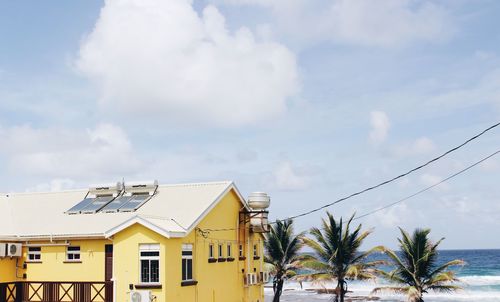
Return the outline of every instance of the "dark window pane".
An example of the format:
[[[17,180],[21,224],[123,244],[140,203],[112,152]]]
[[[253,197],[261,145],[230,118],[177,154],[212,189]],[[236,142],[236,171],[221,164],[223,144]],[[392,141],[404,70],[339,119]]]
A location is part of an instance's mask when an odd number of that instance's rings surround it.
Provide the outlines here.
[[[151,282],[159,283],[159,261],[157,260],[152,260],[150,261],[151,269]]]
[[[74,257],[75,260],[79,260],[80,258],[80,254],[75,254]]]
[[[141,282],[145,283],[149,282],[149,261],[147,260],[141,260]]]
[[[41,254],[36,254],[38,255],[33,255],[35,256],[34,259],[36,260],[40,260],[41,258]]]
[[[148,252],[146,251],[142,251],[141,254],[141,256],[148,257],[152,257],[159,256],[159,252],[157,251],[152,251]]]
[[[41,251],[41,247],[29,247],[29,251],[32,252],[38,251],[39,253]]]
[[[78,246],[68,246],[67,250],[70,251],[80,251],[80,247]]]
[[[182,255],[187,256],[191,256],[193,254],[192,251],[182,251]]]
[[[74,259],[74,255],[72,254],[68,254],[68,260],[73,260]]]
[[[182,280],[187,280],[186,277],[187,277],[186,272],[186,267],[187,259],[182,259]]]
[[[191,280],[193,279],[192,264],[193,260],[192,259],[188,259],[187,262],[187,280]]]

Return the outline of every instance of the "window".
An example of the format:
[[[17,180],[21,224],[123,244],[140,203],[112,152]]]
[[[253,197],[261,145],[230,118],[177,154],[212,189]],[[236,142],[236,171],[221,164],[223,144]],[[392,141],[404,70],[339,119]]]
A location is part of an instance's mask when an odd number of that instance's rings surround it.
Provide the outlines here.
[[[240,258],[244,258],[244,251],[243,244],[240,244],[239,247],[239,256]]]
[[[182,249],[182,281],[192,281],[193,279],[193,245],[191,244],[183,244]]]
[[[253,253],[254,259],[259,259],[258,246],[257,244],[254,244],[253,249]]]
[[[232,248],[231,243],[228,243],[227,246],[227,258],[232,258]]]
[[[215,245],[211,244],[209,246],[209,258],[212,259],[214,258],[214,246]]]
[[[41,247],[29,247],[28,250],[28,261],[34,262],[38,262],[41,261]]]
[[[160,248],[159,244],[140,244],[140,283],[159,283],[159,274]]]
[[[68,246],[66,256],[67,254],[66,260],[69,261],[79,262],[81,260],[80,253],[80,246]]]
[[[219,244],[218,247],[218,258],[220,259],[224,258],[223,255],[223,244]]]

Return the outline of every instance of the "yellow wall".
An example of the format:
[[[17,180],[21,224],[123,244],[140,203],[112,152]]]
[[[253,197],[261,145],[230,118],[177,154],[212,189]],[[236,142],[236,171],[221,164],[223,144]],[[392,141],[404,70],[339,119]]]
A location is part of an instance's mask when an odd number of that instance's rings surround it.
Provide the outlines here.
[[[212,232],[205,238],[195,231],[184,238],[174,238],[168,239],[140,225],[134,225],[115,235],[113,239],[114,245],[114,275],[116,279],[116,301],[129,301],[129,284],[135,285],[139,283],[139,244],[160,243],[160,280],[162,284],[162,289],[151,289],[158,302],[174,301],[205,302],[263,302],[263,289],[261,285],[245,287],[242,269],[253,271],[254,267],[258,274],[262,269],[262,259],[253,261],[253,242],[259,244],[259,253],[262,257],[262,235],[254,235],[250,236],[250,257],[248,261],[238,261],[238,254],[237,231]],[[205,217],[198,227],[204,229],[237,228],[241,204],[236,195],[232,191]],[[194,260],[193,275],[198,284],[194,286],[181,286],[182,272],[181,260],[182,244],[194,244],[193,256]],[[216,247],[219,242],[224,244],[224,253],[226,253],[226,243],[232,243],[233,256],[236,261],[208,263],[208,247],[211,242]]]
[[[0,282],[10,282],[15,280],[15,269],[16,263],[15,259],[5,258],[0,258]]]
[[[113,240],[114,244],[114,257],[113,261],[114,271],[114,277],[116,285],[116,301],[129,301],[129,284],[136,285],[140,283],[139,274],[139,244],[160,243],[160,281],[165,280],[166,274],[169,275],[172,268],[173,259],[170,259],[171,248],[169,242],[162,236],[140,225],[134,225],[115,235]],[[157,297],[157,301],[161,302],[165,301],[166,284],[162,281],[162,289],[152,289],[153,294]]]
[[[41,249],[42,254],[41,259],[41,263],[27,263],[27,267],[26,271],[28,281],[104,281],[104,265],[105,261],[104,248],[105,244],[111,244],[112,242],[108,240],[80,240],[78,241],[69,241],[70,245],[75,246],[80,246],[80,251],[81,263],[72,263],[66,262],[66,246],[42,246]],[[24,253],[23,258],[27,260],[27,248],[23,248]]]
[[[253,285],[245,288],[244,281],[244,274],[248,272],[256,272],[258,275],[262,269],[262,258],[259,260],[253,260],[253,244],[259,244],[259,255],[262,256],[262,235],[252,234],[249,239],[249,233],[245,231],[245,242],[242,235],[238,239],[238,231],[234,230],[229,231],[218,231],[210,232],[206,238],[195,232],[187,237],[187,241],[192,242],[196,239],[196,257],[195,278],[199,281],[198,288],[198,295],[199,301],[243,301],[254,302],[258,301],[263,302],[263,291],[262,286]],[[242,206],[234,192],[230,192],[202,221],[198,226],[201,229],[215,229],[236,228],[239,220],[239,212]],[[223,244],[224,253],[226,253],[226,245],[231,242],[234,262],[208,263],[209,245],[213,244],[217,258],[218,246],[219,242]],[[238,246],[240,242],[244,244],[246,260],[240,261],[238,258]]]

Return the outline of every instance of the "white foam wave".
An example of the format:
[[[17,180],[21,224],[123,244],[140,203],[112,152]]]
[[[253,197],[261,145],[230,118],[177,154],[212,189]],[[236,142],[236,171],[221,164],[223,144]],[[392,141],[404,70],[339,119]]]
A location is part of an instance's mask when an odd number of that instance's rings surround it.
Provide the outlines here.
[[[469,286],[485,286],[500,285],[500,276],[464,276],[459,278],[461,282],[462,282]]]
[[[430,301],[439,301],[443,302],[454,301],[463,301],[500,302],[500,291],[497,287],[500,283],[500,276],[467,276],[460,278],[464,285],[464,290],[459,291],[452,294],[430,292],[425,296],[431,299]],[[327,288],[333,289],[336,284],[332,283],[328,283],[321,285],[303,281],[302,286],[297,282],[288,282],[285,284],[285,292],[289,295],[296,296],[298,302],[303,300],[300,297],[310,296],[309,297],[315,296],[315,300],[320,300],[323,296],[327,297],[329,295],[319,295],[315,293],[314,289]],[[369,296],[374,288],[380,286],[389,285],[383,282],[364,282],[354,281],[349,283],[349,291],[352,291],[351,295]],[[393,301],[403,301],[400,295],[388,294],[377,294],[382,300]],[[272,288],[265,288],[266,295],[272,295]],[[488,288],[488,286],[495,286],[495,288]],[[479,286],[481,288],[473,288]]]

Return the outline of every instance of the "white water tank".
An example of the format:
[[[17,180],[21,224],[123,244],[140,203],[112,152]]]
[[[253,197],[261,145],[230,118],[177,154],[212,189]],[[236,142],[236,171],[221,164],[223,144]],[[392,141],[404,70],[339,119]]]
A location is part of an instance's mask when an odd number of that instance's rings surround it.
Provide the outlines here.
[[[254,192],[249,195],[248,200],[248,204],[251,209],[250,218],[250,225],[253,232],[258,233],[265,233],[269,231],[268,213],[267,209],[270,205],[270,196],[263,192]]]
[[[253,210],[263,210],[267,209],[270,205],[270,198],[268,194],[264,192],[254,192],[249,195],[248,199],[248,203],[249,207]]]

